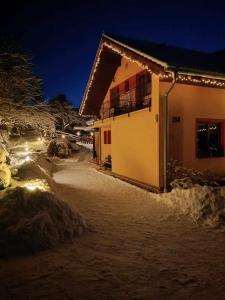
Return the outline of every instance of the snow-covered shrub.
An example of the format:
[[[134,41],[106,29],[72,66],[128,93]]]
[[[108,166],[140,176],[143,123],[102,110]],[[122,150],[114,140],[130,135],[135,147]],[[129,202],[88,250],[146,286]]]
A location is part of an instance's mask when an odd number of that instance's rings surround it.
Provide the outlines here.
[[[52,142],[51,140],[48,146],[47,151],[48,156],[56,156],[57,154],[57,144],[56,140],[52,140]]]
[[[0,163],[5,163],[7,162],[7,158],[9,154],[4,145],[0,143]]]
[[[190,188],[186,189],[177,188],[173,189],[170,193],[164,194],[161,196],[166,203],[173,208],[183,213],[191,216],[195,221],[202,222],[209,225],[214,226],[221,226],[225,225],[225,188],[219,187],[221,188],[205,186],[195,185]]]
[[[52,140],[49,144],[47,151],[48,155],[51,156],[57,156],[61,158],[66,158],[70,155],[70,151],[68,145],[66,141],[56,140]]]
[[[61,158],[67,158],[69,156],[70,152],[69,153],[69,148],[66,142],[61,142],[63,141],[57,143],[57,156]]]
[[[195,185],[196,184],[204,186],[204,185],[211,186],[218,186],[217,180],[218,182],[219,178],[219,177],[214,174],[210,172],[205,170],[205,171],[190,169],[181,166],[178,161],[174,160],[171,160],[168,165],[168,176],[171,188],[182,188],[186,189],[191,187]]]
[[[4,189],[8,187],[10,185],[11,179],[11,172],[7,164],[5,163],[0,163],[0,189]]]
[[[32,191],[20,187],[6,192],[0,202],[0,256],[5,256],[26,254],[54,247],[57,244],[68,240],[71,241],[76,237],[81,235],[88,227],[82,217],[71,207],[65,202],[57,198],[51,193],[38,190]]]

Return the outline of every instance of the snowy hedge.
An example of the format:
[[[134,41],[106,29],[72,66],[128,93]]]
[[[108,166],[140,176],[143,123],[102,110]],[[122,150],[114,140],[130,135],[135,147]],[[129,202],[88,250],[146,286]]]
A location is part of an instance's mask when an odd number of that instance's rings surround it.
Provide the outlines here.
[[[41,190],[30,191],[25,188],[16,188],[6,192],[0,202],[0,255],[1,257],[13,255],[18,255],[32,253],[36,251],[47,249],[53,247],[60,242],[63,242],[67,240],[72,241],[74,237],[79,236],[87,229],[87,225],[81,216],[65,202],[56,198],[52,193],[39,191]]]

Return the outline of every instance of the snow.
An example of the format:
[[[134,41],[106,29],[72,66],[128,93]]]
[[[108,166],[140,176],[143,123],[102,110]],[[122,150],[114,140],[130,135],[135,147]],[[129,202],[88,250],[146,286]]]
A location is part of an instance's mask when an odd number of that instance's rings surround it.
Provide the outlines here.
[[[1,286],[0,291],[3,299],[65,299],[108,299],[112,300],[121,299],[188,299],[197,300],[201,299],[220,300],[224,299],[225,287],[225,235],[212,228],[200,226],[188,215],[180,210],[178,203],[182,204],[182,195],[178,194],[176,198],[177,204],[172,206],[173,193],[161,196],[153,194],[107,175],[97,171],[95,165],[88,162],[89,155],[87,150],[68,160],[54,160],[55,164],[53,177],[57,196],[67,200],[70,204],[75,206],[92,228],[92,232],[87,233],[74,243],[61,246],[54,250],[36,254],[35,256],[9,260],[1,262],[0,275]],[[189,194],[185,199],[191,198]]]
[[[0,257],[5,257],[28,254],[50,248],[54,248],[59,242],[71,241],[75,238],[83,234],[87,229],[87,225],[80,215],[67,203],[59,199],[52,193],[46,192],[40,184],[42,182],[33,182],[31,185],[8,190],[1,199],[0,204],[0,214],[5,217],[0,218],[0,241],[1,245],[0,252]]]
[[[77,142],[77,144],[87,149],[92,150],[93,148],[93,144],[89,144],[80,142]]]
[[[168,205],[178,212],[189,215],[193,218],[194,221],[203,223],[205,225],[216,227],[221,227],[224,231],[225,223],[225,187],[211,187],[205,186],[195,185],[190,188],[186,189],[177,188],[172,190],[172,192],[161,196],[160,199],[164,201]]]

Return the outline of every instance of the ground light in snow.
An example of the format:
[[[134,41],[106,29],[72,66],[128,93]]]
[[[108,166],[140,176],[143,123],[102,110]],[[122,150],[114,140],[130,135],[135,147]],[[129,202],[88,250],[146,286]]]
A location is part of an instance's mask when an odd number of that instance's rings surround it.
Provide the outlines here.
[[[30,156],[28,156],[30,155],[26,156],[25,161],[27,162],[31,160]]]
[[[34,191],[38,189],[39,190],[45,191],[49,191],[49,187],[46,181],[45,180],[37,179],[33,179],[35,180],[30,180],[24,183],[23,186],[24,187],[28,189],[29,190]]]

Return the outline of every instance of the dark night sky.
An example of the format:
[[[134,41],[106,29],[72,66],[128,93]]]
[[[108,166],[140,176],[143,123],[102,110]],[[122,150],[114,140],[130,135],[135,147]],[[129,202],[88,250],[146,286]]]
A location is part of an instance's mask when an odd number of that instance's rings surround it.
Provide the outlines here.
[[[198,50],[212,51],[225,48],[225,1],[200,1],[196,0],[182,1],[129,1],[86,1],[25,1],[8,1],[7,7],[0,12],[0,27],[1,35],[17,40],[33,56],[37,71],[44,81],[45,98],[51,97],[59,93],[65,93],[74,105],[79,106],[83,94],[102,31],[104,31],[136,38],[146,39],[152,41],[166,43]]]

